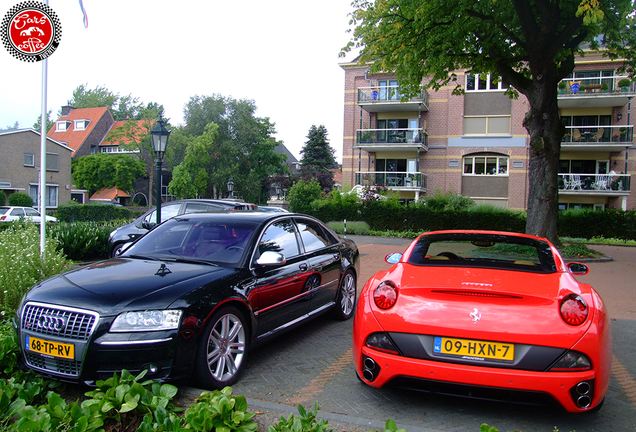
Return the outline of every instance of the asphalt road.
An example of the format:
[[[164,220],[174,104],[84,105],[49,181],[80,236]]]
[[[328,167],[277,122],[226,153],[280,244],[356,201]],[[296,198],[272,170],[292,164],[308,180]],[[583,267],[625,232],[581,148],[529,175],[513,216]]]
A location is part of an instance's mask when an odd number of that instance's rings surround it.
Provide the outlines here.
[[[614,356],[610,386],[604,406],[598,413],[577,415],[553,408],[521,406],[504,403],[472,400],[396,389],[374,389],[363,384],[357,379],[353,368],[351,346],[352,320],[341,322],[320,318],[275,341],[250,352],[242,378],[233,387],[234,394],[244,394],[248,399],[249,410],[258,413],[256,418],[263,432],[282,415],[297,414],[296,405],[301,404],[306,408],[313,408],[316,401],[320,408],[319,417],[326,418],[334,431],[362,432],[381,429],[388,418],[411,432],[437,431],[454,432],[478,431],[481,424],[486,423],[502,432],[518,429],[522,431],[570,432],[600,431],[607,432],[636,430],[636,314],[636,300],[633,293],[636,287],[636,248],[605,246],[592,246],[613,258],[611,262],[590,262],[591,273],[579,279],[590,284],[598,290],[606,303],[611,317],[614,340]],[[402,240],[353,236],[362,254],[362,274],[358,281],[359,290],[373,273],[388,266],[382,259],[387,252],[403,252],[408,242]],[[187,387],[180,395],[186,399],[196,397],[202,390]]]

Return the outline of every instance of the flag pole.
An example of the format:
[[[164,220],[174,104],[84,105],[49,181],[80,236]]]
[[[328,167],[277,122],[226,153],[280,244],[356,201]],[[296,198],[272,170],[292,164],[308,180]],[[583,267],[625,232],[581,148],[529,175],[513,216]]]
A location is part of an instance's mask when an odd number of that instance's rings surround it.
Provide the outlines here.
[[[42,60],[42,78],[41,101],[41,125],[40,171],[39,191],[40,225],[40,252],[43,263],[45,262],[46,218],[46,135],[47,131],[46,129],[48,117],[47,114],[47,84],[48,62],[48,57]],[[44,1],[48,7],[48,0]]]

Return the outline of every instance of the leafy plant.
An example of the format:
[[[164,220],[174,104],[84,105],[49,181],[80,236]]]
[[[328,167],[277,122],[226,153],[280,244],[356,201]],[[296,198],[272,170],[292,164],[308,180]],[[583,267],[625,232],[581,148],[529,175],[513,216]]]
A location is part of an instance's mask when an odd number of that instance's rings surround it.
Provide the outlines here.
[[[622,79],[618,81],[617,85],[620,87],[627,87],[630,85],[631,81],[627,78],[622,78]]]
[[[400,428],[399,430],[394,420],[390,419],[388,420],[387,420],[383,431],[378,431],[381,432],[405,432],[408,430],[405,428]],[[376,431],[370,431],[373,432],[378,432]],[[498,431],[493,431],[496,432]]]
[[[292,412],[286,419],[281,416],[278,424],[268,426],[268,432],[332,432],[332,430],[328,428],[328,421],[324,420],[325,419],[316,420],[317,413],[319,408],[317,401],[314,407],[314,411],[307,411],[300,403],[297,408],[301,418],[296,418]]]
[[[221,432],[255,432],[258,428],[257,422],[251,421],[255,414],[251,413],[247,413],[247,403],[245,397],[241,395],[233,396],[231,387],[225,387],[225,389],[202,393],[189,408],[185,412],[186,429],[191,429],[195,431],[208,432],[214,431]]]

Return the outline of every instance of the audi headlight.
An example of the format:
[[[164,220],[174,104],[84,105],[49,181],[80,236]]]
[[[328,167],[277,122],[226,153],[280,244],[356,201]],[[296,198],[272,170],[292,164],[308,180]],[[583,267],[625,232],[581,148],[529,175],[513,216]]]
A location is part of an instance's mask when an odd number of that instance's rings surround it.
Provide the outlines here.
[[[117,316],[110,328],[110,332],[133,332],[150,331],[169,330],[178,328],[182,312],[181,310],[148,310],[144,311],[136,311],[123,313]]]

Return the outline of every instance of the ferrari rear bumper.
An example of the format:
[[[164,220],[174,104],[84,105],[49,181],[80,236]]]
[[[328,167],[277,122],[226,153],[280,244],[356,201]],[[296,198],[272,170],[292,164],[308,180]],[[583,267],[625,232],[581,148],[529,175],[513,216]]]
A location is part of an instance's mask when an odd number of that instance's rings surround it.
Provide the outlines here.
[[[366,384],[374,387],[395,386],[444,394],[491,400],[499,400],[517,403],[546,404],[557,403],[570,412],[583,412],[592,409],[601,402],[603,398],[595,387],[596,374],[594,370],[579,372],[542,372],[463,365],[409,358],[378,351],[363,347],[360,359],[355,362],[358,374]]]

